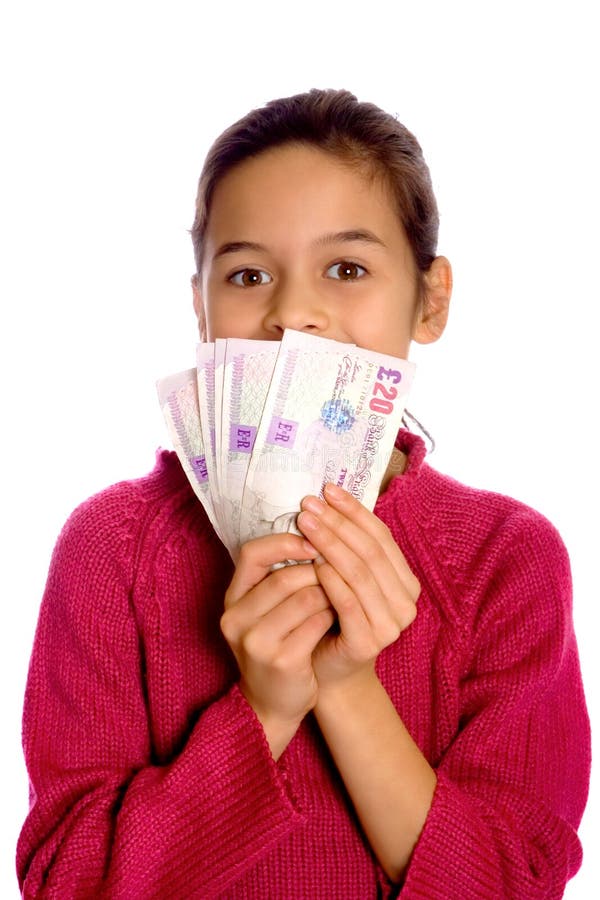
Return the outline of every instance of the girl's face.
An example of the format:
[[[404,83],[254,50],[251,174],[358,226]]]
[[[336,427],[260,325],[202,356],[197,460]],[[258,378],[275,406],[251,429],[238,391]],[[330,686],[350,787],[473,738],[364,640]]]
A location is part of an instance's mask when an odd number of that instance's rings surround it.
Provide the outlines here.
[[[318,149],[297,144],[272,149],[239,164],[218,183],[214,193],[205,241],[203,269],[194,281],[194,304],[204,341],[222,337],[280,340],[285,327],[307,332],[406,358],[412,338],[424,344],[440,336],[446,321],[451,288],[451,272],[447,260],[438,256],[421,283],[408,240],[387,192],[379,180],[372,181],[337,158]]]

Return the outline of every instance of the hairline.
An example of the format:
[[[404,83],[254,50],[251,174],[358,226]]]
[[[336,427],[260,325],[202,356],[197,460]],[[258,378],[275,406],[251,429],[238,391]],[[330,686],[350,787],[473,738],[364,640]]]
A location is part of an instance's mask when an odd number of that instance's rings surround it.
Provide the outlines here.
[[[330,138],[323,142],[306,137],[291,137],[259,149],[234,162],[214,181],[207,206],[204,233],[204,237],[207,231],[213,204],[214,195],[220,183],[231,173],[250,161],[289,147],[301,147],[321,152],[333,158],[341,165],[361,174],[370,186],[379,183],[388,196],[401,226],[406,231],[405,222],[399,214],[399,206],[393,180],[385,168],[384,163],[379,161],[357,142],[346,139],[338,140],[336,145]],[[201,243],[201,251],[196,274],[200,274],[204,261],[205,239]]]

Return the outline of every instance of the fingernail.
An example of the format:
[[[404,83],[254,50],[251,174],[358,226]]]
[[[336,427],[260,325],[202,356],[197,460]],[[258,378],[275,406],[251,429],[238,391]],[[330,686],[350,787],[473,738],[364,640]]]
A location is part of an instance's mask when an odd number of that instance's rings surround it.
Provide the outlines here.
[[[318,498],[314,496],[309,496],[304,498],[302,502],[302,509],[307,509],[314,513],[314,514],[319,515],[323,513],[325,509],[325,504]]]
[[[341,499],[347,492],[342,488],[332,482],[328,482],[324,487],[324,493],[333,499]]]
[[[308,530],[317,528],[318,522],[314,515],[310,513],[302,511],[298,516],[298,524],[301,530]]]
[[[308,541],[305,538],[303,541],[303,548],[306,553],[313,555],[317,555],[318,553],[317,549]]]

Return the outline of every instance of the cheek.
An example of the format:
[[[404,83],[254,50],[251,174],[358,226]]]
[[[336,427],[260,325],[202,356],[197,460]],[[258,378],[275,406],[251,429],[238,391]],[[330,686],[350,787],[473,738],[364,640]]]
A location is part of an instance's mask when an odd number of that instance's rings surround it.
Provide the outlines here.
[[[412,305],[395,297],[386,297],[383,303],[373,297],[370,302],[366,301],[362,307],[354,311],[352,330],[358,343],[374,350],[396,356],[403,357],[407,355],[411,341],[415,316]]]
[[[257,323],[260,318],[254,305],[249,303],[229,302],[223,298],[216,298],[206,305],[206,324],[207,340],[213,341],[217,338],[237,337],[250,339],[254,337],[257,327]]]

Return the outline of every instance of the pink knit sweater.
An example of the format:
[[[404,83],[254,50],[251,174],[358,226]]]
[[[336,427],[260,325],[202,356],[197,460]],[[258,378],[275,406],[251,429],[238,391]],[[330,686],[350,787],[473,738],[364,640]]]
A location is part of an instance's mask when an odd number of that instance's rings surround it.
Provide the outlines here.
[[[261,726],[238,688],[236,664],[218,628],[223,596],[233,568],[172,452],[159,453],[155,470],[144,479],[118,484],[81,505],[67,522],[53,556],[33,650],[24,711],[24,747],[31,780],[31,808],[18,846],[18,870],[24,898],[257,898],[263,900],[390,897],[462,900],[473,898],[555,898],[581,864],[581,850],[576,831],[586,800],[590,760],[589,731],[572,622],[569,564],[563,544],[552,526],[536,512],[508,498],[467,488],[424,465],[421,441],[401,431],[398,445],[409,452],[408,468],[379,499],[375,512],[388,524],[423,587],[415,622],[378,658],[378,672],[401,717],[439,777],[433,803],[401,888],[390,884],[373,857],[313,718],[309,715],[277,764],[272,760]]]

